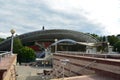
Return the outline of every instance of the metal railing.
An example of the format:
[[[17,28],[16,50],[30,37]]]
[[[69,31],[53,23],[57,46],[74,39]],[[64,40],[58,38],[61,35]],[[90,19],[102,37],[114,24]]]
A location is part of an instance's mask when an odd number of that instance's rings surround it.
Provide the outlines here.
[[[107,54],[109,53],[98,53],[100,52],[95,53],[91,53],[81,52],[67,51],[57,51],[58,53],[62,54],[66,54],[70,55],[69,54],[71,55],[75,54],[73,55],[85,56],[99,58],[106,58],[104,59],[111,58],[113,59],[116,58],[114,59],[119,58],[120,60],[120,54],[115,53],[117,54],[113,53],[109,54],[111,53]]]
[[[5,53],[0,53],[0,63],[2,60],[3,59],[9,56],[10,54],[10,52],[3,52]]]
[[[60,63],[62,64],[57,67],[59,68],[53,68],[52,72],[50,71],[45,75],[44,76],[44,80],[50,80],[48,79],[58,78],[62,77],[62,80],[64,80],[65,72],[65,70],[64,69],[67,64],[68,64],[69,60],[67,59],[60,59]]]
[[[96,60],[93,61],[86,65],[81,69],[79,71],[85,70],[86,68],[91,66],[92,64],[96,63]]]

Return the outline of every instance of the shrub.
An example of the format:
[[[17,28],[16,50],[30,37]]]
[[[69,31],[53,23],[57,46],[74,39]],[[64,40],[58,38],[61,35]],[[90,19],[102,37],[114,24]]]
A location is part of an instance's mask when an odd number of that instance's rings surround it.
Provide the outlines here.
[[[30,62],[35,60],[35,54],[34,50],[28,47],[24,47],[22,48],[21,48],[18,54],[19,61],[20,63],[23,62]]]

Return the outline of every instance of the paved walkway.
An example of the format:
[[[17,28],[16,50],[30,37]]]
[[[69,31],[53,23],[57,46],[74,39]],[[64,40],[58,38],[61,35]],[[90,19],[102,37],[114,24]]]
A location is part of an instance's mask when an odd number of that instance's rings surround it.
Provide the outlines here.
[[[35,67],[20,65],[22,66],[17,65],[17,74],[18,72],[17,80],[43,80],[42,76],[43,77],[42,75],[37,75],[37,73],[42,73],[44,69],[48,70],[50,69],[42,68]]]
[[[17,65],[17,74],[18,72],[17,80],[45,80],[42,75],[37,75],[37,73],[43,73],[43,70],[50,70],[50,67],[49,69],[47,68],[40,68],[36,67],[26,66],[22,65],[22,66]],[[64,80],[115,80],[116,79],[105,77],[106,76],[92,75],[85,75],[83,76],[79,76],[66,78],[65,77]],[[58,78],[60,79],[51,79],[54,80],[63,80],[62,78]]]

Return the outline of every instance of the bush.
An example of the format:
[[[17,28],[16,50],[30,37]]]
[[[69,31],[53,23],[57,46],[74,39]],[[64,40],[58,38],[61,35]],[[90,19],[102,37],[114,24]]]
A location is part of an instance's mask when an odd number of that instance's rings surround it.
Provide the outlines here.
[[[34,50],[28,47],[25,47],[21,48],[18,54],[18,59],[19,57],[18,61],[19,59],[19,63],[24,62],[30,62],[35,60],[35,54]]]

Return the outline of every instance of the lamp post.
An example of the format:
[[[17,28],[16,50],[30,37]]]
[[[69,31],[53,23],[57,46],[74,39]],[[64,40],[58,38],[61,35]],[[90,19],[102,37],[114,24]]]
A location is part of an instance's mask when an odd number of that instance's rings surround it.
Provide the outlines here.
[[[11,38],[11,56],[13,53],[13,39],[15,31],[16,30],[12,29],[10,31],[12,35]]]
[[[57,52],[57,44],[55,44],[55,53]],[[55,39],[55,43],[59,40],[57,39]]]

